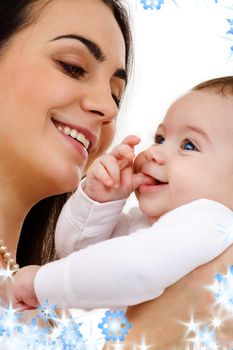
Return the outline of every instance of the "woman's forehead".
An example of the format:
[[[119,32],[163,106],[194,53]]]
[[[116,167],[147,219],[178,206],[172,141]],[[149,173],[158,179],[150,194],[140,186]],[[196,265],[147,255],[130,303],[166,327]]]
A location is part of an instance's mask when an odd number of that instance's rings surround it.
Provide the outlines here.
[[[45,3],[38,11],[39,15],[33,25],[33,35],[38,37],[42,40],[51,40],[56,37],[59,36],[71,34],[80,35],[97,43],[100,47],[106,56],[110,56],[111,60],[116,60],[123,68],[125,64],[125,42],[120,28],[110,8],[101,0],[53,0]]]

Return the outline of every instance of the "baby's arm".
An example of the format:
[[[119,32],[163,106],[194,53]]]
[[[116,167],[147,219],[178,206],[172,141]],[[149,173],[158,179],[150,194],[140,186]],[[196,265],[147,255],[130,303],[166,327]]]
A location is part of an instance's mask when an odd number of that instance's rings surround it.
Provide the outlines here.
[[[55,236],[56,251],[59,257],[63,257],[75,251],[104,240],[111,238],[114,234],[114,229],[119,221],[127,221],[127,216],[121,213],[126,200],[130,193],[146,179],[146,176],[142,174],[133,174],[132,165],[132,161],[134,157],[134,147],[139,141],[138,137],[131,135],[123,140],[121,144],[117,145],[110,154],[105,155],[97,159],[89,169],[86,177],[77,190],[66,203],[59,217],[56,229]]]
[[[80,188],[72,195],[63,208],[57,224],[55,236],[56,248],[59,257],[65,256],[76,250],[82,249],[92,244],[111,238],[115,234],[114,229],[118,224],[123,227],[126,235],[128,231],[129,222],[127,222],[127,215],[121,214],[122,209],[125,203],[125,200],[132,191],[143,182],[146,176],[142,174],[133,174],[132,167],[132,163],[134,156],[134,146],[139,143],[140,139],[132,134],[123,140],[121,144],[116,146],[111,153],[97,159],[88,171],[84,182],[85,192]],[[13,289],[12,301],[17,307],[36,306],[38,302],[33,287],[33,282],[36,271],[41,267],[38,266],[29,266],[20,270],[15,278]],[[111,201],[108,203],[104,202]]]
[[[153,299],[161,294],[163,290],[197,267],[213,259],[226,249],[232,242],[232,233],[230,236],[228,228],[232,222],[232,212],[220,204],[213,201],[199,200],[175,209],[162,217],[157,224],[145,229],[141,229],[130,235],[116,238],[94,245],[74,253],[63,259],[48,264],[39,269],[36,275],[34,285],[36,293],[40,303],[44,303],[47,298],[51,304],[58,304],[59,306],[84,308],[111,307],[134,305]],[[226,229],[222,230],[217,224],[226,224]]]

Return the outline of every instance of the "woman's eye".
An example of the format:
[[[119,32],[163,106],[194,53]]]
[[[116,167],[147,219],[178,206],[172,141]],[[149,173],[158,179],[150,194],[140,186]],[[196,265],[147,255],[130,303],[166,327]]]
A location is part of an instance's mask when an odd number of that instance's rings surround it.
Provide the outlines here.
[[[182,142],[181,147],[182,149],[190,151],[199,151],[197,147],[195,146],[193,142],[188,139],[186,139]]]
[[[155,135],[154,140],[155,144],[162,144],[165,140],[163,136],[159,135]]]
[[[87,72],[82,67],[67,63],[60,61],[58,61],[59,64],[65,72],[65,73],[73,78],[78,79],[84,77]]]
[[[112,97],[115,102],[117,107],[119,108],[121,100],[121,99],[116,96],[117,95],[112,94]]]

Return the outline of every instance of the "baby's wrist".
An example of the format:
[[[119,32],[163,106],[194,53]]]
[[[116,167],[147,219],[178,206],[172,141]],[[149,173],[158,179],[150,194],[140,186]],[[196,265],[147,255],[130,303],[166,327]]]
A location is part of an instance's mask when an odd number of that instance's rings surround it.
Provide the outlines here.
[[[95,193],[88,188],[88,186],[86,186],[85,182],[82,186],[82,189],[86,196],[91,199],[95,201],[99,201],[96,199],[96,197]]]
[[[106,193],[106,195],[102,193],[102,196],[101,194],[101,190],[98,191],[98,189],[94,191],[90,190],[86,185],[85,181],[82,185],[82,192],[91,200],[100,203],[105,203],[112,202],[128,198],[128,196],[122,195],[119,194],[121,193],[116,193],[111,195],[108,193]]]

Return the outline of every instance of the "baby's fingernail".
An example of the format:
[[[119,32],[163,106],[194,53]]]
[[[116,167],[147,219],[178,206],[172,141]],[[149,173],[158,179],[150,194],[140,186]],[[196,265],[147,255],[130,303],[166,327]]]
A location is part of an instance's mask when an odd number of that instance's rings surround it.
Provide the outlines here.
[[[119,184],[117,182],[114,186],[114,188],[117,188],[115,189],[119,188]]]

